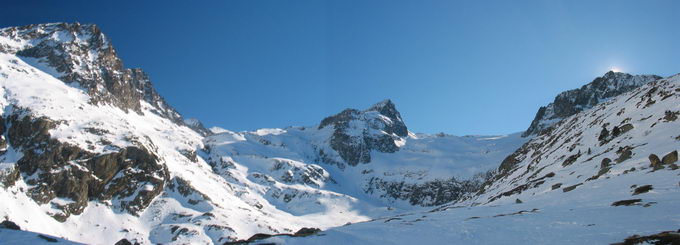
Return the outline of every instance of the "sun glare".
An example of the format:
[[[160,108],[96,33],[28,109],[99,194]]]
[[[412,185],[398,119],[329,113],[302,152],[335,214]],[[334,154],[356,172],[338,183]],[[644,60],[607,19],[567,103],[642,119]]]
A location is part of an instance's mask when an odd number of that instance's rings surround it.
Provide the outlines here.
[[[610,71],[617,72],[621,72],[621,69],[617,67],[612,67],[611,66]]]

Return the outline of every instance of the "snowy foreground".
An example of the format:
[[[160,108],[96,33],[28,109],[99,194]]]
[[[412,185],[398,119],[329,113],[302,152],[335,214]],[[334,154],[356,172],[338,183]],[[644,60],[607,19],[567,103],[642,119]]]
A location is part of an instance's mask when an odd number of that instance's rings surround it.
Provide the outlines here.
[[[277,237],[262,241],[286,244],[456,244],[607,244],[619,242],[632,235],[650,235],[664,231],[680,229],[680,189],[677,183],[671,183],[668,179],[678,179],[678,173],[666,172],[649,179],[643,174],[627,176],[607,183],[602,183],[586,188],[580,188],[565,194],[561,190],[518,204],[508,204],[477,206],[473,207],[452,205],[433,209],[423,209],[401,215],[382,218],[327,230],[316,236],[300,238]],[[656,189],[644,194],[631,196],[632,190],[629,183],[650,184]],[[611,206],[615,200],[641,198],[641,203],[631,206]]]

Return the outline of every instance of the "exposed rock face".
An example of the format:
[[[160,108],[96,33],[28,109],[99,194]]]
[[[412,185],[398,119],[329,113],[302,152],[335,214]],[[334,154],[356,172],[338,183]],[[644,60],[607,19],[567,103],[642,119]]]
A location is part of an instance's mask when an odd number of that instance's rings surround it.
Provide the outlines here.
[[[319,129],[331,126],[333,127],[333,133],[330,142],[331,147],[338,152],[342,159],[352,166],[355,166],[360,163],[367,163],[371,161],[370,151],[375,150],[381,152],[396,152],[399,148],[395,142],[400,137],[404,137],[408,135],[408,130],[394,104],[389,100],[385,100],[364,111],[360,111],[353,109],[347,109],[333,116],[323,119],[319,126]]]
[[[3,181],[6,186],[12,185],[21,175],[30,186],[26,193],[39,204],[49,203],[56,198],[69,199],[68,203],[52,203],[59,209],[64,212],[52,214],[54,218],[61,221],[65,220],[70,214],[80,214],[87,205],[88,201],[96,200],[103,201],[116,199],[115,208],[135,214],[146,207],[154,197],[160,194],[169,175],[165,166],[158,163],[158,158],[143,146],[122,148],[113,153],[98,155],[51,138],[48,131],[58,123],[46,118],[35,118],[29,115],[23,116],[14,113],[8,119],[9,128],[7,133],[11,146],[23,153],[23,157],[17,161],[18,171],[5,177]]]
[[[580,88],[563,92],[556,96],[553,102],[546,106],[540,107],[530,126],[522,136],[526,136],[539,134],[561,120],[582,111],[589,109],[598,104],[611,98],[630,91],[642,85],[663,78],[655,75],[632,75],[625,73],[611,71],[597,78],[590,83],[585,85]]]
[[[140,69],[129,69],[124,67],[110,41],[100,30],[96,25],[73,23],[53,23],[0,29],[0,35],[16,42],[15,45],[0,44],[0,52],[12,54],[32,60],[30,63],[39,63],[38,65],[53,67],[58,74],[53,75],[68,84],[82,88],[91,96],[91,104],[112,104],[126,111],[133,111],[142,115],[141,101],[145,102],[154,108],[152,112],[169,119],[180,125],[184,123],[180,114],[163,99],[154,88],[148,76]]]
[[[458,180],[454,178],[441,180],[437,179],[421,183],[391,182],[383,180],[379,178],[372,178],[367,184],[366,193],[372,193],[376,192],[383,193],[381,196],[395,199],[408,201],[411,205],[430,206],[442,205],[450,202],[458,200],[465,195],[478,191],[491,175],[490,173],[484,173],[476,176],[468,180]]]

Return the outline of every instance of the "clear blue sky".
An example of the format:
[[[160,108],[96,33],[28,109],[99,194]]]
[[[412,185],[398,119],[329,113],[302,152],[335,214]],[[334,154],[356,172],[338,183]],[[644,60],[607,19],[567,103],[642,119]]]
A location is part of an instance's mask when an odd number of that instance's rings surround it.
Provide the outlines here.
[[[49,22],[67,22],[96,23],[107,34],[127,66],[143,68],[151,77],[160,93],[186,117],[198,117],[208,126],[219,126],[233,130],[250,130],[259,128],[317,124],[321,119],[348,107],[361,109],[386,98],[392,98],[411,131],[433,133],[441,131],[454,134],[498,134],[526,130],[539,106],[549,103],[558,92],[578,87],[614,67],[630,73],[656,74],[666,76],[680,72],[680,1],[640,1],[636,0],[590,1],[399,1],[391,0],[323,1],[319,0],[225,1],[19,1],[4,1],[0,10],[0,27]]]

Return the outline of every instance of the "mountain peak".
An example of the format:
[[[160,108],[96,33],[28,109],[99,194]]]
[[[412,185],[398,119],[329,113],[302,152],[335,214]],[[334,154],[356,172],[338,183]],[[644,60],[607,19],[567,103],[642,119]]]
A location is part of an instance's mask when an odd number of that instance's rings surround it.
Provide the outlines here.
[[[371,111],[371,110],[375,111],[379,111],[385,109],[395,109],[395,106],[393,102],[389,99],[385,99],[385,100],[379,102],[370,107],[367,111]]]
[[[363,111],[352,109],[346,109],[335,115],[327,117],[319,124],[319,129],[332,125],[333,133],[330,139],[331,147],[338,152],[341,157],[350,165],[355,166],[359,163],[367,163],[371,161],[370,151],[375,150],[381,152],[393,152],[398,151],[399,147],[395,142],[401,137],[408,137],[408,130],[394,104],[390,99],[380,102]]]
[[[17,27],[9,27],[0,29],[0,53],[8,53],[25,60],[41,70],[51,70],[50,74],[67,84],[73,84],[85,90],[89,96],[91,105],[106,104],[115,106],[125,111],[132,111],[143,115],[141,102],[145,101],[155,108],[151,111],[178,124],[183,124],[180,114],[163,99],[154,88],[148,76],[140,69],[133,69],[125,68],[122,61],[118,56],[110,41],[95,24],[84,24],[76,23],[58,23],[36,24]]]
[[[601,77],[597,77],[591,82],[577,89],[568,90],[561,93],[556,96],[553,102],[540,108],[530,126],[523,135],[524,136],[539,134],[561,120],[577,113],[591,108],[596,105],[609,99],[630,91],[645,84],[663,78],[655,75],[633,75],[621,72],[608,71]]]
[[[400,114],[396,108],[395,104],[389,99],[387,99],[375,104],[365,111],[374,111],[378,112],[382,115],[387,117],[394,121],[398,121],[401,122],[402,120]]]

